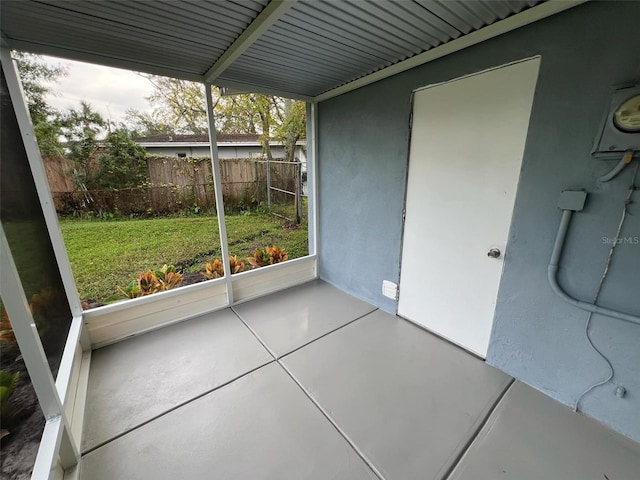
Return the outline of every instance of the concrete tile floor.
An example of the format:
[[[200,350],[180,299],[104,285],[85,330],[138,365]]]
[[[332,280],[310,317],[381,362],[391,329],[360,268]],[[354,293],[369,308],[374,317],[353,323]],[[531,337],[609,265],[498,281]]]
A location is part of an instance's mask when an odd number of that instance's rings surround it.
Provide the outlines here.
[[[271,357],[250,332],[231,311],[225,310],[138,336],[94,351],[91,363],[83,440],[83,451],[89,450],[170,410],[271,361]]]
[[[440,479],[450,468],[511,382],[511,378],[458,348],[427,333],[411,323],[381,311],[376,312],[283,358],[282,364],[344,432],[386,479]]]
[[[320,280],[316,280],[269,296],[232,307],[247,326],[259,337],[270,352],[278,358],[342,326],[375,310],[374,306],[353,297]]]
[[[510,378],[463,351],[405,321],[376,309],[318,281],[137,337],[96,351],[91,367],[82,474],[84,480],[137,479],[342,479],[383,478],[387,480],[434,479],[562,479],[635,480],[640,469],[639,446]]]
[[[274,362],[255,371],[230,384],[167,414],[85,456],[83,467],[85,478],[100,479],[288,479],[376,479],[375,475],[288,376],[281,367]]]
[[[498,478],[507,480],[574,479],[615,480],[640,479],[640,445],[559,403],[517,381],[509,390],[469,449],[454,470],[449,480],[492,480]]]

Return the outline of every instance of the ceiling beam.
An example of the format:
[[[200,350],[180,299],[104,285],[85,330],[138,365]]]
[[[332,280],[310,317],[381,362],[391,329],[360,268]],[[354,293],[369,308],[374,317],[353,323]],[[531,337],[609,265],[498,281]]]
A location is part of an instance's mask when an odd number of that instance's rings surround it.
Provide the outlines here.
[[[446,43],[393,65],[325,92],[313,98],[315,102],[320,102],[337,96],[408,70],[492,38],[529,24],[583,3],[588,0],[550,0],[512,16]]]
[[[212,83],[241,55],[289,9],[294,5],[296,0],[272,0],[224,53],[208,70],[203,76],[205,83]]]
[[[252,85],[251,83],[247,82],[221,80],[215,83],[216,86],[227,90],[220,92],[224,95],[232,95],[244,93],[258,93],[304,101],[305,102],[313,102],[313,97],[305,95],[272,88],[261,86]]]

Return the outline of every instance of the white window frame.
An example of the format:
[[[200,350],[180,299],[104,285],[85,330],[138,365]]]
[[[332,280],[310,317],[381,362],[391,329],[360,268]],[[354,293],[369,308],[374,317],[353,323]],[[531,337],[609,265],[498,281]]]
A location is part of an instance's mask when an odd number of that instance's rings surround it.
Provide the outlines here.
[[[308,214],[309,255],[285,262],[231,276],[226,274],[221,278],[96,308],[83,312],[93,348],[97,348],[114,343],[128,337],[156,329],[164,326],[218,310],[318,278],[317,191],[317,105],[308,102],[307,107],[310,129],[310,149],[307,160],[308,184],[310,188]],[[213,178],[222,257],[225,272],[229,272],[229,251],[226,227],[215,122],[210,84],[205,84],[205,89]]]
[[[87,329],[84,324],[83,313],[64,244],[60,231],[51,194],[15,64],[11,58],[10,50],[3,45],[0,49],[0,59],[22,139],[56,261],[72,316],[69,332],[55,381],[51,371],[22,286],[4,230],[0,225],[0,282],[2,286],[2,300],[9,315],[15,336],[46,421],[32,475],[33,480],[60,476],[61,468],[69,472],[80,462],[80,440],[83,418],[79,407],[84,408],[82,400],[88,380],[91,344]]]
[[[83,312],[63,239],[49,186],[16,66],[11,57],[9,49],[3,41],[0,57],[20,131],[58,267],[73,318],[57,376],[54,381],[3,229],[0,228],[1,257],[0,262],[3,301],[11,319],[18,343],[46,420],[45,426],[32,476],[33,479],[61,478],[62,473],[68,479],[79,478],[80,449],[87,387],[92,349],[172,323],[224,308],[318,278],[317,212],[317,104],[308,103],[310,149],[308,153],[309,217],[309,255],[282,263],[232,276],[226,273],[222,278],[97,308]],[[211,90],[211,84],[205,84],[211,153],[220,239],[225,273],[230,271],[228,245]]]

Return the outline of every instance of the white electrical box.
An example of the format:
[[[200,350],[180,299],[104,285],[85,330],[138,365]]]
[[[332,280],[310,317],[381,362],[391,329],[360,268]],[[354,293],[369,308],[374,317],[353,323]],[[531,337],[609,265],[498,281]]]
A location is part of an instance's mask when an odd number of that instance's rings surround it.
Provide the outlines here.
[[[382,287],[382,292],[383,296],[396,300],[398,299],[398,288],[397,284],[387,280],[383,280]]]
[[[599,158],[619,158],[628,150],[640,151],[640,85],[636,85],[618,88],[612,94],[611,101],[594,144],[593,155]]]

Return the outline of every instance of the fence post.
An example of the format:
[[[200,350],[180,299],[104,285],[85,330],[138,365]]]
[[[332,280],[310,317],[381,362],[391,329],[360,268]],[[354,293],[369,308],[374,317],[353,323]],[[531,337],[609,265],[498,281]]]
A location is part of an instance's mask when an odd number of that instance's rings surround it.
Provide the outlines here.
[[[270,160],[268,156],[266,162],[267,170],[266,174],[267,192],[267,198],[268,210],[271,214],[271,177]]]
[[[258,163],[254,160],[255,181],[255,198],[257,203],[261,202],[260,201],[259,194],[259,176]]]
[[[295,214],[296,224],[301,224],[302,210],[301,200],[302,196],[301,193],[302,188],[301,169],[301,162],[296,162],[294,170],[295,172]]]

